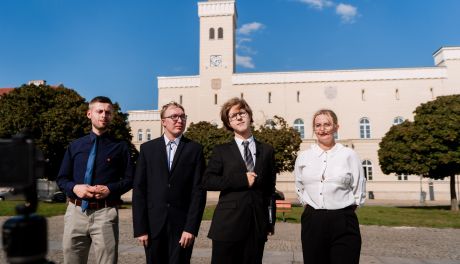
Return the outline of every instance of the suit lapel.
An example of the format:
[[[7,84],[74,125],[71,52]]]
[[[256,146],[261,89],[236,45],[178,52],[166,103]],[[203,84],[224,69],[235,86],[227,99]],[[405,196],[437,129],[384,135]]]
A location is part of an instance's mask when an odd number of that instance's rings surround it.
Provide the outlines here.
[[[164,166],[164,168],[167,172],[168,170],[168,159],[166,149],[166,144],[164,140],[163,135],[162,137],[158,139],[158,143],[156,143],[160,146],[158,148],[159,152],[159,156],[163,161],[160,166]],[[156,149],[153,150],[156,151]]]
[[[177,164],[181,154],[186,144],[186,140],[185,140],[184,136],[182,136],[179,144],[174,155],[173,161],[170,172],[170,176],[171,176]]]
[[[247,170],[245,162],[242,156],[238,146],[235,140],[232,140],[232,142],[230,145],[231,152],[233,157],[234,157],[236,161],[239,161],[241,167],[244,168],[245,172]]]
[[[261,174],[263,161],[262,162],[262,157],[261,153],[263,153],[263,147],[261,143],[259,141],[255,140],[256,150],[255,157],[256,155],[254,171],[255,171],[257,175]]]

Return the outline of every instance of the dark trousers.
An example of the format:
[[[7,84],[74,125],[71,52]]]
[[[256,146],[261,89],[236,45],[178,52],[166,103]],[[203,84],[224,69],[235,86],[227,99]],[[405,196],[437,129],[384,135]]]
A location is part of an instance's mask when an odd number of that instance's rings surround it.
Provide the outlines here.
[[[211,264],[261,264],[262,262],[265,240],[256,239],[255,236],[250,235],[248,239],[240,241],[232,242],[220,241],[212,240],[212,257]]]
[[[193,244],[185,249],[180,246],[179,242],[183,231],[177,228],[172,228],[170,224],[166,223],[161,232],[159,236],[154,239],[149,238],[149,243],[147,247],[145,247],[146,259],[146,263],[151,264],[175,264],[190,263],[193,248]]]
[[[321,264],[359,264],[361,245],[361,238],[358,220],[353,207],[349,207],[337,210],[316,210],[307,205],[302,215],[301,222],[301,235],[304,263]]]

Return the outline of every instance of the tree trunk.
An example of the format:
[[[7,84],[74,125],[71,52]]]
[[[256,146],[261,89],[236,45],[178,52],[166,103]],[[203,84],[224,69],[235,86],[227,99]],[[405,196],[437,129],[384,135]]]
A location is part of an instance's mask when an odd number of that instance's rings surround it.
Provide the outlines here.
[[[451,202],[451,210],[454,211],[459,211],[459,207],[457,199],[455,181],[455,175],[451,175],[450,178],[450,184]]]

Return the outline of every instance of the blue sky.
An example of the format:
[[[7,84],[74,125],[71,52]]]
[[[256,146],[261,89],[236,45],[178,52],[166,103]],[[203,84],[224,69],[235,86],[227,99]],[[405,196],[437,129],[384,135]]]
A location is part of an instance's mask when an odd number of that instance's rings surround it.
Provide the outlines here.
[[[30,80],[45,79],[51,85],[62,84],[75,90],[88,100],[97,95],[106,95],[120,103],[122,110],[157,109],[156,76],[197,75],[199,51],[197,1],[183,0],[0,0],[0,87],[16,87]],[[432,53],[442,46],[460,46],[460,0],[280,0],[237,0],[238,15],[237,54],[237,72],[257,72],[409,67],[433,66]]]

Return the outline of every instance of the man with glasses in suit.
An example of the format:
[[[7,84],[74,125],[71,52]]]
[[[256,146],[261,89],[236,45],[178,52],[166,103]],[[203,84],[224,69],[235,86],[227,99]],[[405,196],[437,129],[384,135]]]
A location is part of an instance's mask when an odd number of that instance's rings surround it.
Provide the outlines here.
[[[197,236],[206,200],[206,192],[201,189],[201,181],[205,166],[203,151],[201,145],[183,136],[186,125],[187,117],[182,106],[174,101],[163,106],[160,115],[164,132],[162,136],[141,145],[133,189],[133,212],[134,236],[145,249],[147,263],[190,263],[195,236]]]

